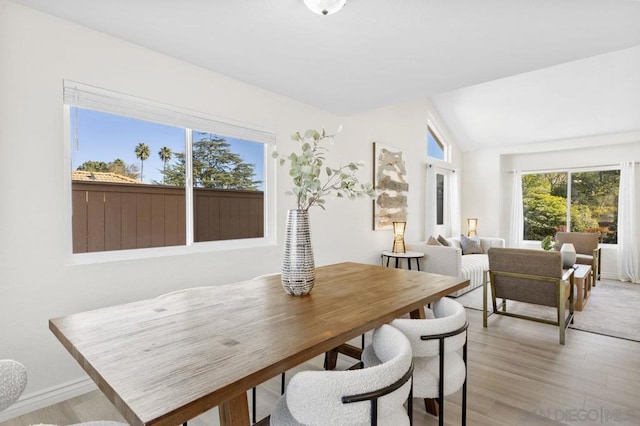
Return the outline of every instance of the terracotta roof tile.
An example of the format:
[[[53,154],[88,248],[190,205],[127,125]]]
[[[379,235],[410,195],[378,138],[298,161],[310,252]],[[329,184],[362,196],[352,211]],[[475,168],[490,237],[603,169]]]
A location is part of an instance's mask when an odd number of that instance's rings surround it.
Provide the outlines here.
[[[72,172],[72,180],[77,181],[103,182],[116,183],[143,183],[132,178],[114,173],[108,172],[96,172],[76,170]]]

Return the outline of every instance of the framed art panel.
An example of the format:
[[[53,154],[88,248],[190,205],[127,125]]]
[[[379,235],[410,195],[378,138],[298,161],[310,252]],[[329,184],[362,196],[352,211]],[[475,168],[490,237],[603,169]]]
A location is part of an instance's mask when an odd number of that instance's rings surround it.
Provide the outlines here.
[[[392,229],[394,221],[399,222],[406,222],[407,218],[407,209],[408,181],[404,154],[401,150],[382,144],[374,142],[374,177],[373,181],[377,196],[374,205],[373,230]]]

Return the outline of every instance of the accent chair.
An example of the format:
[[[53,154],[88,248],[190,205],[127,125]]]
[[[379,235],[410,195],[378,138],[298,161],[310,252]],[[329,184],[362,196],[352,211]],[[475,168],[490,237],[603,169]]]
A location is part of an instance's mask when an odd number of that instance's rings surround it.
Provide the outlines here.
[[[485,278],[483,290],[483,325],[486,329],[488,312],[487,305],[487,285],[491,286],[493,313],[559,326],[559,342],[564,345],[566,328],[573,322],[574,312],[574,284],[573,269],[563,270],[561,254],[559,252],[510,248],[491,248],[488,253],[489,261],[488,279]],[[515,301],[553,307],[558,311],[556,321],[508,312],[506,299]],[[501,304],[497,304],[498,297],[502,299]],[[566,315],[567,305],[569,310]]]
[[[279,400],[270,418],[270,426],[325,425],[361,425],[365,424],[391,426],[411,425],[412,402],[412,374],[413,370],[411,344],[400,331],[388,325],[383,325],[373,332],[373,343],[366,348],[364,352],[372,352],[381,363],[367,368],[342,371],[305,371],[295,374],[289,382],[286,392]],[[408,400],[408,408],[403,407]]]
[[[600,279],[601,251],[599,247],[599,234],[595,233],[563,232],[557,232],[555,236],[556,245],[555,249],[559,251],[563,243],[572,243],[576,251],[576,264],[592,265],[592,269],[593,285],[596,286],[596,281]]]
[[[433,309],[425,311],[427,319],[397,319],[391,322],[392,326],[400,330],[411,342],[414,366],[414,397],[425,399],[425,409],[429,404],[429,400],[437,399],[438,405],[437,409],[440,426],[444,426],[444,397],[462,389],[462,411],[461,424],[466,426],[466,399],[467,330],[468,324],[464,307],[459,303],[452,299],[445,297],[431,304]],[[362,358],[365,365],[377,362],[365,351]]]

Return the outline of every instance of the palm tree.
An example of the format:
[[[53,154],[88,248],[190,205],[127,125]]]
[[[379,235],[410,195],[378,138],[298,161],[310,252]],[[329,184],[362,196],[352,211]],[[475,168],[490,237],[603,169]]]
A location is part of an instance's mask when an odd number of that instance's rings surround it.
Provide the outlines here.
[[[141,160],[141,165],[140,180],[142,183],[143,179],[143,162],[149,158],[150,152],[149,146],[142,142],[136,146],[135,151],[136,157]]]
[[[171,148],[165,146],[160,149],[159,153],[158,154],[160,158],[163,162],[163,184],[165,183],[165,179],[166,173],[167,162],[170,161],[173,155]]]

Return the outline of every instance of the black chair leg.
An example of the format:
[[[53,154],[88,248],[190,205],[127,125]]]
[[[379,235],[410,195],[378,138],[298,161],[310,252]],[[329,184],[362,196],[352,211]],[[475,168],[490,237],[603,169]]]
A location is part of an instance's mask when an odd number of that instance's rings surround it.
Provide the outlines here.
[[[256,393],[257,395],[256,387],[253,387],[252,390],[252,423],[256,424],[256,419],[257,415],[256,410],[257,412],[256,405]]]
[[[462,388],[463,392],[462,399],[462,423],[461,421],[462,426],[466,426],[467,402],[467,377],[468,373],[467,368],[467,337],[465,334],[465,343],[463,347],[463,360],[465,367],[465,377]]]

